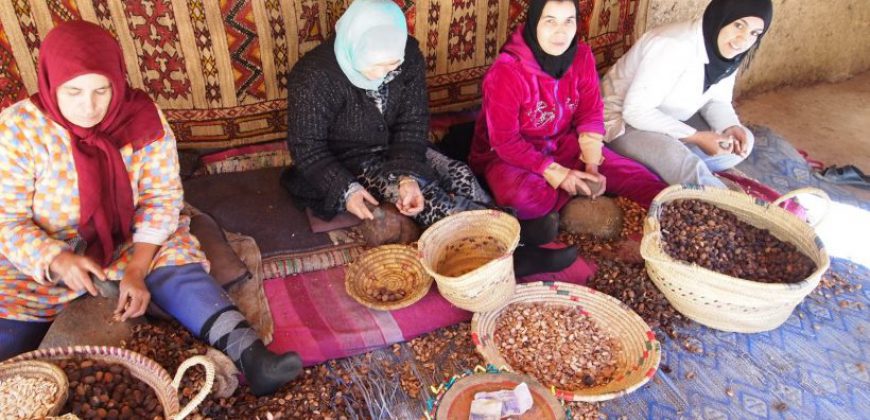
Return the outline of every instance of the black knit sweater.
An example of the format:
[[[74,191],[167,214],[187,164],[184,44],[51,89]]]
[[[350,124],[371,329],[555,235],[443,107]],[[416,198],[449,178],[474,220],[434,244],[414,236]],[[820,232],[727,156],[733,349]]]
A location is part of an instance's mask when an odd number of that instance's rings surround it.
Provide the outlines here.
[[[368,161],[380,159],[386,175],[409,175],[431,178],[432,173],[425,160],[429,116],[424,63],[417,40],[409,36],[400,73],[388,85],[389,93],[383,115],[372,100],[366,96],[366,91],[353,85],[341,70],[334,53],[334,37],[306,54],[295,66],[289,75],[288,86],[289,125],[287,142],[294,164],[282,174],[281,183],[294,197],[299,205],[312,208],[319,216],[334,217],[343,193],[362,171],[362,164]]]

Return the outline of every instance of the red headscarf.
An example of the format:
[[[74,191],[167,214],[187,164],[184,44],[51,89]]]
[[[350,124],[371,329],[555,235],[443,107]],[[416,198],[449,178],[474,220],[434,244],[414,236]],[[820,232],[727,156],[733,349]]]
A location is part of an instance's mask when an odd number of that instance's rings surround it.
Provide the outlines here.
[[[60,24],[50,31],[42,43],[38,63],[38,92],[31,96],[31,101],[51,119],[67,129],[71,137],[72,153],[77,172],[80,201],[80,221],[78,231],[87,244],[86,254],[105,267],[110,263],[115,248],[132,237],[132,225],[135,211],[130,180],[119,149],[130,143],[136,150],[163,136],[163,128],[155,105],[145,92],[130,87],[126,80],[125,66],[121,49],[111,34],[95,24],[83,21],[73,21]],[[100,74],[111,82],[112,96],[105,118],[93,128],[82,128],[70,122],[63,117],[57,102],[57,90],[64,83],[76,77],[93,73]]]

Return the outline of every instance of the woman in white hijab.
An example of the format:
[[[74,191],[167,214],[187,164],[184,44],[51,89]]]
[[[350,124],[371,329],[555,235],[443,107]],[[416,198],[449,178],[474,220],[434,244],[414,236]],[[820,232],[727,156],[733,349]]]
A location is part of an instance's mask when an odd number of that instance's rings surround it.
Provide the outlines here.
[[[740,121],[732,105],[732,95],[739,67],[747,64],[771,24],[773,13],[771,0],[711,0],[700,19],[669,24],[649,31],[610,69],[602,81],[605,109],[606,140],[614,151],[643,163],[670,184],[698,184],[724,188],[725,186],[713,173],[731,168],[746,158],[753,148],[754,136]]]
[[[362,219],[374,218],[368,207],[384,200],[394,203],[401,213],[411,217],[420,225],[427,226],[448,215],[465,210],[487,208],[492,200],[481,187],[467,165],[450,159],[428,148],[429,113],[425,77],[425,63],[417,41],[408,34],[406,20],[400,8],[391,0],[355,0],[336,24],[336,35],[306,54],[293,68],[288,80],[289,102],[288,144],[294,165],[283,172],[281,182],[299,204],[310,208],[321,217],[330,218],[342,211],[347,211]]]

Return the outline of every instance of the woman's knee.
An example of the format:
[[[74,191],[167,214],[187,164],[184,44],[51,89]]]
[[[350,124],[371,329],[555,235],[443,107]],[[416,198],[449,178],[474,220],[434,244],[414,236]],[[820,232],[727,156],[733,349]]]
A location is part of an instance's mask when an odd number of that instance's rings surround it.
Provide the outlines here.
[[[554,189],[541,178],[541,182],[522,182],[518,183],[512,188],[504,189],[495,194],[496,198],[496,203],[501,206],[510,207],[516,210],[518,218],[523,219],[529,219],[543,216],[552,211],[555,206],[558,199],[558,190]]]
[[[36,349],[46,334],[51,324],[50,322],[29,322],[14,320],[0,318],[0,362],[20,354]]]
[[[146,279],[153,302],[176,319],[183,325],[193,332],[198,333],[199,329],[208,317],[216,311],[234,305],[226,293],[203,268],[200,264],[185,264],[187,265],[161,267],[153,271]]]
[[[746,136],[745,147],[746,151],[745,155],[748,155],[753,151],[755,142],[755,137],[753,132],[746,127],[741,127],[744,129]]]
[[[718,172],[730,169],[742,162],[748,155],[751,150],[748,150],[744,155],[740,155],[733,153],[724,154],[715,156],[704,156],[702,159],[704,163],[711,172]]]

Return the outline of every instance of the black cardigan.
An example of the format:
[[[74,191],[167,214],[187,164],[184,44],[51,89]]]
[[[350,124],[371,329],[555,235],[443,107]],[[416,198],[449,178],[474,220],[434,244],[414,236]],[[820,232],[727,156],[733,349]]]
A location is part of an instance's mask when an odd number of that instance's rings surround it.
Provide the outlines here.
[[[388,83],[389,94],[383,115],[364,90],[353,85],[341,70],[334,53],[334,38],[328,40],[306,54],[295,66],[288,77],[288,108],[289,120],[287,141],[294,165],[283,172],[280,183],[294,196],[298,205],[312,208],[318,215],[330,218],[336,214],[336,209],[343,193],[362,171],[362,163],[379,158],[387,175],[411,175],[431,179],[433,174],[425,159],[429,118],[424,61],[417,41],[409,35],[400,74]]]

